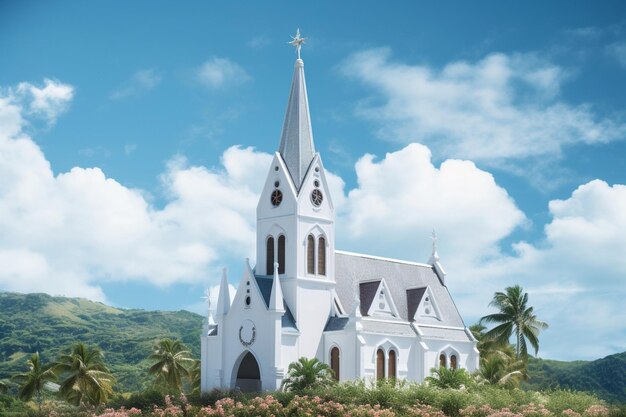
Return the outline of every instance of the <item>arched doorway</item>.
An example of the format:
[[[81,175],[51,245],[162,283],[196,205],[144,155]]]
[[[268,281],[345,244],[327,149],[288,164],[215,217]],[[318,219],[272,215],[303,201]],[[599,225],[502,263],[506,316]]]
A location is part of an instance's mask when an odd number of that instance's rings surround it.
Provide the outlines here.
[[[254,356],[249,352],[247,352],[241,361],[237,370],[235,387],[237,387],[243,392],[261,392],[261,385],[260,368]]]

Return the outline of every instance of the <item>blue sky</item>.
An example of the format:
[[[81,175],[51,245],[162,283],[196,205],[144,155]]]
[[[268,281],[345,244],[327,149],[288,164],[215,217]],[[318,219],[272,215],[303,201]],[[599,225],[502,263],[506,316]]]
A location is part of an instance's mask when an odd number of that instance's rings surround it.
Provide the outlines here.
[[[11,266],[0,272],[0,290],[85,296],[121,307],[202,311],[202,288],[218,285],[221,267],[228,266],[230,282],[236,285],[244,257],[254,253],[254,210],[270,156],[278,145],[295,56],[288,42],[298,26],[308,41],[303,50],[315,144],[333,178],[337,216],[337,248],[418,261],[429,259],[429,230],[438,229],[440,255],[449,275],[449,286],[468,325],[487,313],[492,293],[516,282],[527,289],[539,315],[552,325],[542,336],[541,356],[557,359],[591,359],[624,350],[626,339],[621,303],[626,291],[626,5],[622,2],[396,2],[384,7],[378,2],[271,3],[67,2],[1,1],[0,7],[0,263]]]

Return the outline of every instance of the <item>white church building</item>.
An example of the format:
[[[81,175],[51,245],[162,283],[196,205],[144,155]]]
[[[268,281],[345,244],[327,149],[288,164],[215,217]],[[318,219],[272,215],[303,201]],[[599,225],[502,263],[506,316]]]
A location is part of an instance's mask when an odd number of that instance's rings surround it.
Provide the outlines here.
[[[393,378],[422,382],[434,367],[464,368],[471,372],[478,367],[479,355],[474,338],[464,323],[447,287],[446,274],[439,262],[435,242],[429,263],[419,263],[335,250],[334,207],[321,157],[314,147],[303,64],[300,54],[301,39],[298,32],[293,42],[298,52],[279,148],[275,153],[257,206],[256,265],[252,268],[247,260],[232,304],[227,276],[223,274],[215,314],[210,312],[201,337],[201,386],[203,393],[215,388],[254,391],[279,389],[289,364],[303,357],[315,357],[331,366],[338,380]]]

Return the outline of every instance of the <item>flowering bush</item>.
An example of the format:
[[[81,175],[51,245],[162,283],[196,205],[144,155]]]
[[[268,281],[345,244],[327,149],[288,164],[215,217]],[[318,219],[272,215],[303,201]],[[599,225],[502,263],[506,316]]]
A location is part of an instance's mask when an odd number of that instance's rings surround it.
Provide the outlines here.
[[[94,415],[94,417],[123,417],[142,416],[142,411],[136,408],[132,408],[127,410],[123,407],[115,411],[113,408],[105,409],[103,413],[98,415]]]

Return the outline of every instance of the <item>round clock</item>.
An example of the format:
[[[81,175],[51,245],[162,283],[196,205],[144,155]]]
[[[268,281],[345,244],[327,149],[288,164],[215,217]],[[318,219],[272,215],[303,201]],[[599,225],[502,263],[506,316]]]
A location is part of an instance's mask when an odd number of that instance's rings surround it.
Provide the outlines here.
[[[314,189],[311,194],[311,200],[314,206],[319,207],[321,204],[323,200],[323,196],[321,191],[317,189]]]
[[[271,196],[270,201],[271,199],[271,204],[275,207],[279,206],[282,201],[283,196],[281,191],[279,189],[275,189],[272,193]]]
[[[241,344],[245,347],[247,347],[253,344],[256,338],[256,328],[254,324],[251,320],[244,320],[241,325],[239,331],[239,339]]]

